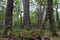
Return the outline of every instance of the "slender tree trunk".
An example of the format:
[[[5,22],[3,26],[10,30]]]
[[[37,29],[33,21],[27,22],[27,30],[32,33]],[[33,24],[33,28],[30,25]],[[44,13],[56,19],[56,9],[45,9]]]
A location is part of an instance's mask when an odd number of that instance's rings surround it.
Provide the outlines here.
[[[40,8],[39,7],[38,19],[38,29],[39,27],[42,28],[41,32],[43,36],[44,34],[44,30],[45,32],[43,25],[43,21],[44,13],[46,9],[45,4],[46,6],[46,0],[44,2],[43,0],[44,4],[42,6],[42,1],[41,3],[38,3]],[[43,8],[41,7],[43,6]],[[41,0],[40,0],[40,1],[41,1]]]
[[[57,4],[56,13],[56,19],[58,22],[59,18],[58,9],[58,5]]]
[[[38,15],[38,26],[41,27],[42,27],[43,22],[41,21],[43,21],[43,17],[44,13],[43,14],[43,9],[40,5],[40,11]]]
[[[55,26],[56,27],[54,18],[53,17],[53,0],[47,0],[47,7],[48,5],[47,10],[47,14],[49,19],[50,25],[50,29],[53,34],[53,35],[57,36],[56,30]]]
[[[41,0],[40,1],[41,3],[37,2],[39,3],[37,3],[39,7],[38,12],[39,10],[38,15],[38,27],[42,27],[42,23],[43,25],[42,21],[43,21],[44,9],[42,7],[42,3]]]
[[[24,27],[28,29],[30,26],[30,20],[29,9],[29,0],[23,0],[23,4],[24,12]]]
[[[3,34],[6,35],[7,35],[7,33],[9,30],[13,30],[11,29],[12,25],[12,18],[13,6],[13,0],[7,0],[7,5],[5,17],[5,30]]]
[[[58,10],[58,6],[57,4],[56,13],[56,20],[58,23],[58,29],[60,29],[60,25],[59,16]]]

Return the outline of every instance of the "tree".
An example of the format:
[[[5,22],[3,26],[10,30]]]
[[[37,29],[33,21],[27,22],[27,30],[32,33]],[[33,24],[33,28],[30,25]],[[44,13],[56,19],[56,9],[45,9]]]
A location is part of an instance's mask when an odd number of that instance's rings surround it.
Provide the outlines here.
[[[6,1],[2,0],[0,0],[0,28],[4,27],[4,23],[5,11],[6,7],[5,9],[6,3]],[[4,7],[4,5],[5,5],[5,6]]]
[[[56,20],[58,24],[56,25],[58,25],[58,29],[60,29],[60,25],[59,16],[58,10],[59,6],[58,4],[59,4],[57,0],[55,0],[54,4],[56,7]]]
[[[12,23],[12,18],[13,6],[13,1],[15,0],[7,0],[7,5],[5,17],[5,30],[3,34],[6,35],[7,35],[7,33],[10,29],[11,31]]]
[[[29,0],[23,0],[23,4],[24,12],[24,26],[25,28],[29,28],[30,26],[30,20],[29,9]]]
[[[54,27],[56,27],[54,18],[53,17],[53,0],[47,0],[47,10],[46,15],[48,16],[50,24],[50,29],[53,34],[53,35],[58,36],[56,32],[56,28]]]
[[[42,27],[43,22],[42,24],[43,18],[43,14],[44,16],[42,5],[43,7],[42,1],[40,0],[40,3],[38,3],[39,5],[38,4],[39,8],[38,19],[38,26],[41,27]]]
[[[44,35],[45,30],[43,24],[44,19],[43,21],[44,17],[44,14],[46,10],[46,0],[36,0],[39,8],[38,9],[39,13],[38,14],[38,29],[39,27],[43,29],[41,31],[42,35]]]

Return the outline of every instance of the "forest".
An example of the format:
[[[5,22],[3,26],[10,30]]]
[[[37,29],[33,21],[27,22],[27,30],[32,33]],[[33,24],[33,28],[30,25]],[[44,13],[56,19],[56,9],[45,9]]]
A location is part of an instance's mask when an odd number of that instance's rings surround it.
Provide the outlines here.
[[[0,40],[60,40],[60,0],[0,0]]]

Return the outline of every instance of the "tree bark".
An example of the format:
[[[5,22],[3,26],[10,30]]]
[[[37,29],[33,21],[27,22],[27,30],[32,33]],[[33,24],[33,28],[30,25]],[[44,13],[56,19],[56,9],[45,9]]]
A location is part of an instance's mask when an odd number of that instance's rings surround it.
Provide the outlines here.
[[[29,0],[23,0],[23,4],[24,12],[24,27],[28,29],[29,29],[30,25],[30,19],[29,8]]]
[[[48,16],[50,24],[50,31],[54,34],[52,35],[58,36],[56,32],[56,28],[54,27],[56,27],[54,18],[53,17],[53,0],[47,0],[47,12],[46,13]]]
[[[7,35],[7,33],[9,30],[13,30],[11,29],[12,25],[12,18],[13,6],[13,0],[7,0],[7,5],[5,17],[5,30],[3,34],[6,35]]]

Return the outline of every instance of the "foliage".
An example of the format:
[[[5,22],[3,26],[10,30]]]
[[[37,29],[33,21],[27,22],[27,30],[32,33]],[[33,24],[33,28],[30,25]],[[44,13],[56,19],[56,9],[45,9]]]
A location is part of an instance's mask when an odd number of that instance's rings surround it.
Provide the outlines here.
[[[31,30],[21,29],[21,28],[18,29],[17,27],[20,27],[18,26],[19,25],[19,23],[22,23],[23,24],[24,23],[24,17],[23,17],[24,16],[24,10],[23,10],[23,6],[22,6],[23,3],[22,3],[22,0],[14,0],[14,10],[13,10],[13,14],[12,17],[13,19],[12,19],[12,24],[13,26],[12,27],[13,28],[13,31],[12,32],[14,35],[18,37],[22,33],[27,36],[26,37],[31,37],[32,35],[35,35],[36,36],[36,35],[41,35],[41,32],[40,32],[41,31],[41,28],[35,30],[35,28],[37,28],[38,25],[38,14],[40,11],[37,10],[38,8],[37,7],[38,5],[34,3],[39,3],[40,6],[42,5],[42,6],[46,6],[47,7],[47,4],[46,4],[47,2],[46,2],[47,0],[34,0],[34,1],[33,0],[30,0],[30,8],[32,6],[34,7],[35,6],[36,8],[33,8],[30,10],[30,21],[31,21],[31,27],[33,27],[33,30],[31,29]],[[7,4],[6,3],[8,2],[6,0],[0,0],[0,27],[1,27],[1,25],[4,26],[5,24],[4,23],[5,21],[6,6]],[[45,29],[45,34],[44,35],[49,37],[51,37],[53,34],[48,30],[49,26],[48,27],[46,27],[46,29]],[[53,6],[54,6],[53,8],[58,5],[59,3],[58,3],[58,0],[53,0]],[[56,19],[56,14],[55,14],[55,11],[53,12],[54,13],[53,15],[55,20]],[[2,29],[0,30],[0,32],[2,32],[3,33],[4,30],[3,27],[2,27]],[[58,23],[56,22],[56,26],[59,26],[57,25]],[[56,40],[59,40],[59,38],[56,38]],[[34,11],[31,11],[32,10],[34,9]],[[45,9],[45,11],[47,10]],[[60,23],[60,20],[59,20]],[[57,28],[56,28],[58,30]],[[36,6],[37,5],[37,6]],[[45,18],[45,17],[44,17]]]

